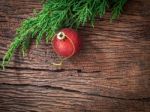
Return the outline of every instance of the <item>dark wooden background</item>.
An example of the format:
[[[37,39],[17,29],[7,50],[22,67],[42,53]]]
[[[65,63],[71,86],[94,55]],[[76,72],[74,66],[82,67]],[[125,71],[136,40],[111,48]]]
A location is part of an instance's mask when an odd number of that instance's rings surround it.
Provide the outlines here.
[[[122,16],[116,21],[112,23],[109,22],[110,13],[108,12],[105,17],[101,19],[97,18],[94,30],[88,23],[86,26],[79,29],[80,34],[83,41],[83,47],[80,54],[66,61],[62,67],[50,66],[49,62],[57,61],[58,57],[53,53],[50,44],[46,44],[44,40],[36,49],[34,41],[32,44],[31,48],[27,56],[24,58],[20,56],[19,51],[16,52],[14,57],[8,66],[5,71],[0,70],[0,112],[150,112],[150,0],[129,0],[129,1]],[[0,0],[0,59],[1,61],[14,36],[15,30],[20,24],[22,20],[32,15],[33,9],[40,9],[41,7],[40,3],[36,0]]]

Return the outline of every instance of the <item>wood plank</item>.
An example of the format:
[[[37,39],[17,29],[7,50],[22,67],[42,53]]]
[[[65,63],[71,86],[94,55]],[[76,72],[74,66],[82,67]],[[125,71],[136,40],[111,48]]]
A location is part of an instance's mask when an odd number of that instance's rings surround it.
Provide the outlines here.
[[[129,100],[117,99],[101,97],[78,92],[71,92],[66,90],[62,90],[55,88],[43,87],[27,85],[5,85],[5,84],[0,86],[0,91],[1,101],[0,110],[5,110],[2,112],[21,112],[19,111],[26,112],[146,112],[144,108],[148,109],[147,112],[149,112],[149,108],[150,104],[149,102],[139,101],[133,100]]]
[[[133,0],[129,1],[122,16],[118,20],[111,23],[109,21],[110,15],[109,11],[105,17],[101,19],[97,17],[95,27],[93,28],[88,24],[84,27],[80,27],[79,30],[80,35],[83,41],[83,47],[80,54],[66,61],[62,67],[51,66],[50,63],[58,60],[58,56],[53,52],[50,43],[46,44],[44,39],[37,49],[34,42],[32,44],[29,53],[25,58],[21,57],[18,50],[5,71],[0,70],[0,112],[54,112],[128,112],[150,112],[150,37],[149,39],[150,33],[149,31],[150,27],[150,4],[149,0]],[[22,20],[32,15],[33,9],[41,10],[41,4],[35,0],[6,0],[0,0],[0,61],[1,61],[11,42],[15,34],[16,29],[20,24]]]
[[[58,58],[52,51],[51,45],[47,45],[44,41],[40,44],[36,50],[34,41],[31,47],[28,57],[22,58],[19,54],[18,56],[19,52],[16,52],[13,60],[9,66],[12,67],[20,67],[40,69],[47,69],[51,70],[64,69],[80,69],[83,71],[104,71],[102,70],[108,71],[117,72],[128,71],[129,67],[134,65],[134,67],[137,66],[135,69],[139,68],[144,70],[148,68],[149,64],[149,54],[150,52],[149,47],[150,43],[149,38],[150,33],[149,31],[150,25],[148,24],[150,21],[150,16],[146,13],[146,9],[142,9],[141,4],[143,4],[148,7],[149,5],[147,1],[134,1],[128,4],[129,6],[126,8],[125,13],[118,21],[111,23],[109,21],[110,14],[107,14],[105,18],[96,20],[96,25],[94,29],[88,25],[85,27],[79,29],[81,37],[83,40],[83,47],[79,55],[78,55],[73,58],[66,61],[63,67],[58,67],[52,66],[48,63],[56,61]],[[1,10],[2,22],[0,22],[0,41],[0,57],[4,56],[4,54],[9,46],[12,40],[15,33],[15,29],[19,26],[20,21],[24,18],[28,17],[32,13],[32,9],[35,7],[39,8],[41,6],[37,2],[33,1],[28,0],[28,1],[21,0],[21,1],[16,0],[16,1],[9,0],[7,3],[1,1],[3,5],[1,6]],[[127,14],[134,9],[130,9],[129,5],[134,6],[135,3],[136,12],[132,14]],[[29,1],[30,1],[30,5],[27,5]],[[21,9],[23,5],[23,11]],[[4,21],[6,21],[4,25]]]
[[[149,74],[141,75],[136,74],[131,76],[132,75],[111,75],[100,72],[90,73],[84,73],[77,71],[74,70],[70,71],[63,70],[59,71],[54,71],[44,70],[46,71],[40,70],[36,70],[30,69],[32,70],[24,69],[7,69],[7,71],[5,71],[1,72],[0,79],[1,79],[0,84],[7,84],[28,85],[43,86],[47,86],[59,88],[67,89],[71,91],[77,91],[93,95],[110,97],[114,97],[124,99],[149,99],[150,95],[149,84]]]

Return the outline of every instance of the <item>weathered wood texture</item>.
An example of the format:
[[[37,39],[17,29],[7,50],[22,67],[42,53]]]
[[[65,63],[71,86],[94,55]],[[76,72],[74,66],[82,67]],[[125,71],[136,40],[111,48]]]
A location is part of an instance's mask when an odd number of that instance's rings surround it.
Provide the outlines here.
[[[102,19],[97,18],[94,30],[88,23],[85,27],[81,27],[79,30],[81,37],[83,40],[83,47],[79,55],[66,61],[63,67],[58,67],[50,66],[50,62],[56,60],[57,56],[53,53],[50,45],[45,43],[44,40],[35,50],[35,43],[33,42],[28,55],[24,59],[20,56],[18,50],[5,71],[0,71],[0,112],[150,112],[150,0],[129,0],[129,1],[122,16],[118,20],[111,23],[109,21],[110,14],[109,13]],[[34,8],[40,9],[41,5],[35,0],[0,0],[0,61],[2,59],[13,38],[15,33],[15,29],[19,26],[21,21],[29,16],[33,15],[32,12]]]

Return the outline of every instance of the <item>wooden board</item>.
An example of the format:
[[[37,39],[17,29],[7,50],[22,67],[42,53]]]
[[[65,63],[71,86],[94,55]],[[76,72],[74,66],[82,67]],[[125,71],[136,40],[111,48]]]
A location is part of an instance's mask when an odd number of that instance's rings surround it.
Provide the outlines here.
[[[62,67],[51,66],[50,62],[57,61],[58,57],[52,50],[51,45],[45,43],[44,39],[36,49],[34,41],[27,56],[22,58],[18,50],[9,65],[7,66],[5,71],[0,70],[0,112],[150,112],[150,36],[150,0],[131,0],[126,5],[124,13],[118,20],[111,23],[109,22],[110,14],[108,12],[104,18],[97,17],[95,27],[93,28],[88,24],[84,27],[80,27],[79,32],[83,42],[83,47],[78,55],[66,61]],[[41,4],[36,0],[6,0],[0,0],[0,60],[1,60],[13,39],[16,29],[20,24],[23,19],[33,15],[33,9],[41,10]]]

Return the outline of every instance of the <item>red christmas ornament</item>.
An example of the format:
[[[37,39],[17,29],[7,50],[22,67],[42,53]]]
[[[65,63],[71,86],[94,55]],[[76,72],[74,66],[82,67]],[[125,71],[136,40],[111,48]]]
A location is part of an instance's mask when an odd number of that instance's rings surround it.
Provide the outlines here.
[[[59,55],[65,57],[63,58],[67,58],[71,57],[77,53],[78,53],[78,50],[79,52],[81,46],[81,42],[79,38],[78,33],[74,30],[70,28],[65,28],[61,30],[54,36],[54,37],[52,41],[53,48],[55,52]]]

